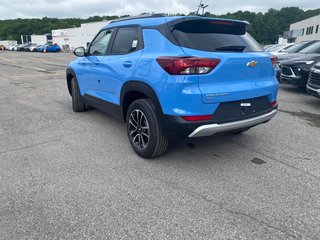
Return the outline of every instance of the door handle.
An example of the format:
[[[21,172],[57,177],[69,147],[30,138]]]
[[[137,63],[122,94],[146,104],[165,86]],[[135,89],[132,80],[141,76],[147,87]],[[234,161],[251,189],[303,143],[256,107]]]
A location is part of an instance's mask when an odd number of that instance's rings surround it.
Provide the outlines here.
[[[127,68],[128,68],[132,66],[132,62],[131,61],[127,61],[123,63],[123,66]]]
[[[96,65],[99,65],[100,63],[100,61],[99,60],[95,60],[93,63]]]

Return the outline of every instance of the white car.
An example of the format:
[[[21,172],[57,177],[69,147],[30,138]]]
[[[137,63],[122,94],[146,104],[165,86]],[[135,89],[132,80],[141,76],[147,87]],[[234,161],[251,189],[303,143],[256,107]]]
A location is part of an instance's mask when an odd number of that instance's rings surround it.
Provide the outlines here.
[[[8,49],[9,51],[13,51],[15,47],[16,47],[20,44],[14,44],[16,45],[9,46]]]
[[[267,50],[271,55],[277,56],[283,54],[281,53],[285,53],[285,51],[283,50],[285,50],[293,45],[295,43],[290,43],[288,44],[280,44]]]
[[[36,45],[38,44],[30,46],[30,52],[32,52],[37,48],[43,45]]]

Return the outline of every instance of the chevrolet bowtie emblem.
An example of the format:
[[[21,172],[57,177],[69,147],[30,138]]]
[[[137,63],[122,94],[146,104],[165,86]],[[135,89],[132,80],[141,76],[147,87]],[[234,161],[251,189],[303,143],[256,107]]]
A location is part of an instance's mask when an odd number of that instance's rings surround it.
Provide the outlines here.
[[[249,62],[247,63],[247,67],[253,67],[257,66],[258,62],[254,61]]]

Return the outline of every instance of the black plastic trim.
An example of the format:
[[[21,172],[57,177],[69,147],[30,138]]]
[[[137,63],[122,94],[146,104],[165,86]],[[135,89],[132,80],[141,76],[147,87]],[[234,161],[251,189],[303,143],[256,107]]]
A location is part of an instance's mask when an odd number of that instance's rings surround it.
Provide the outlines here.
[[[83,97],[84,102],[88,105],[99,109],[104,112],[113,116],[119,119],[122,119],[121,108],[120,106],[103,100],[91,95],[85,94]]]
[[[160,116],[162,113],[162,108],[158,98],[155,92],[152,88],[152,87],[147,84],[143,82],[137,81],[132,80],[127,82],[122,86],[120,98],[120,105],[122,110],[122,114],[125,120],[126,110],[125,108],[124,110],[125,104],[124,102],[126,94],[132,91],[138,92],[141,93],[151,100],[154,105],[154,106],[157,116]]]
[[[66,79],[67,83],[68,91],[70,95],[71,96],[72,96],[71,85],[71,79],[68,78],[69,75],[72,75],[75,79],[76,77],[76,75],[73,69],[69,68],[67,68],[66,73]]]
[[[116,23],[118,22],[132,20],[139,19],[150,18],[167,17],[168,15],[161,13],[155,13],[151,14],[143,14],[136,16],[127,17],[113,20],[109,23],[111,24],[112,23]]]

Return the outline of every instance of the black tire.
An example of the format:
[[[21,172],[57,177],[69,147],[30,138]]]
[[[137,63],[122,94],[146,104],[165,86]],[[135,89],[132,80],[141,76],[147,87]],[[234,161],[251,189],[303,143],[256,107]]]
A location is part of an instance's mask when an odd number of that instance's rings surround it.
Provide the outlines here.
[[[159,156],[165,153],[168,147],[168,141],[160,125],[158,120],[153,106],[149,99],[139,99],[131,103],[127,112],[126,118],[127,132],[130,143],[135,152],[140,156],[144,158],[154,158]],[[133,120],[138,112],[140,112],[140,123],[137,121],[137,127],[134,126],[135,122]],[[139,143],[135,142],[135,137],[137,137]],[[142,147],[143,143],[139,144],[141,142],[148,142]],[[146,121],[141,121],[142,118],[146,119]],[[149,128],[146,132],[146,126]],[[136,131],[132,132],[134,128]],[[139,118],[138,115],[137,115],[137,119]],[[140,136],[136,136],[140,134]],[[145,136],[150,135],[147,137]]]
[[[85,111],[85,106],[84,102],[80,93],[79,87],[76,79],[74,78],[72,78],[71,83],[72,99],[72,103],[73,111],[76,112],[81,112]]]

